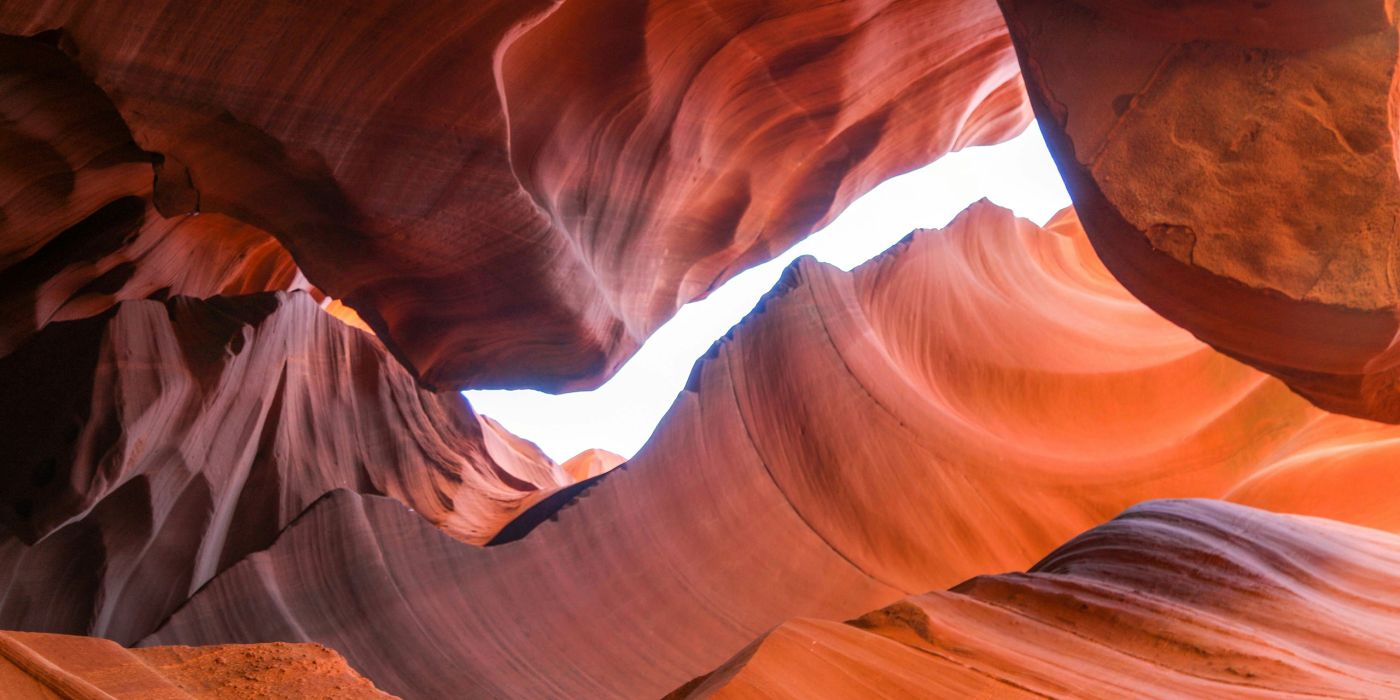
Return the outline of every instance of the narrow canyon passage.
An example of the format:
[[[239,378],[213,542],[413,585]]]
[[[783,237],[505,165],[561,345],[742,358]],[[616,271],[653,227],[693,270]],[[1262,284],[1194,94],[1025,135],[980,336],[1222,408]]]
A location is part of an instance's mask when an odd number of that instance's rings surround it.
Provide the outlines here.
[[[533,390],[471,390],[463,393],[477,411],[499,420],[514,433],[535,443],[554,459],[562,462],[589,449],[602,449],[628,459],[640,449],[682,387],[695,361],[748,313],[794,259],[806,255],[847,270],[879,254],[917,228],[942,228],[972,202],[986,198],[1042,225],[1070,202],[1035,124],[1020,134],[997,145],[970,148],[946,156],[930,165],[886,181],[852,203],[826,227],[767,262],[743,272],[703,298],[681,308],[673,319],[662,325],[612,378],[596,390],[564,394],[550,394]]]

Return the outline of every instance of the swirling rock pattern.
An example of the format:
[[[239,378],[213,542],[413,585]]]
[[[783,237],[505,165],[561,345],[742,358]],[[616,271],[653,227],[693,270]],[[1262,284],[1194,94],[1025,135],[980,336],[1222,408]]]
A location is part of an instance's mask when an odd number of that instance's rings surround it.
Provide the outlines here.
[[[0,271],[35,252],[65,228],[74,226],[88,213],[128,193],[150,187],[150,158],[137,147],[119,114],[103,92],[88,80],[74,63],[46,38],[0,37],[0,150],[4,155],[0,171],[5,187],[0,204]]]
[[[324,493],[339,487],[397,498],[443,531],[468,542],[485,542],[517,512],[573,479],[530,444],[475,416],[460,394],[426,392],[371,337],[331,318],[304,292],[197,300],[130,301],[96,317],[51,325],[0,363],[0,451],[7,455],[6,487],[0,496],[0,627],[93,634],[129,643],[147,634],[213,575],[272,542],[282,528]]]
[[[254,3],[45,1],[0,7],[0,30],[21,36],[50,31],[113,102],[137,144],[154,157],[154,202],[164,214],[219,213],[277,236],[317,286],[356,309],[400,359],[429,386],[489,385],[576,388],[598,384],[680,305],[800,239],[877,182],[965,146],[1002,141],[1028,124],[1029,112],[1004,24],[993,0],[865,0],[847,3],[654,0],[558,1]]]
[[[1070,211],[1044,229],[982,202],[941,231],[921,233],[849,274],[807,259],[796,262],[775,291],[702,361],[650,443],[630,462],[591,482],[554,514],[531,513],[533,528],[501,545],[478,550],[447,537],[391,500],[337,491],[310,507],[268,550],[251,555],[213,580],[143,644],[314,640],[332,646],[386,691],[427,696],[634,697],[661,695],[715,666],[763,632],[791,617],[842,619],[985,572],[1023,569],[1069,538],[1142,500],[1160,495],[1224,497],[1321,509],[1359,523],[1394,526],[1394,501],[1374,493],[1397,428],[1323,413],[1272,379],[1210,349],[1135,301],[1099,263]],[[1330,464],[1338,443],[1355,447],[1355,468],[1373,482],[1317,481],[1304,464]]]
[[[153,155],[139,148],[114,105],[60,48],[65,42],[61,32],[50,32],[31,38],[0,36],[0,181],[4,185],[0,203],[0,357],[9,353],[49,322],[94,316],[120,300],[183,295],[203,297],[308,287],[287,251],[263,230],[220,215],[161,217],[152,203]]]
[[[270,697],[375,700],[391,698],[353,671],[335,652],[314,644],[233,645],[210,647],[161,647],[127,650],[107,640],[52,634],[0,632],[0,687],[8,700],[233,700]]]
[[[1002,6],[1016,42],[1036,113],[1095,247],[1116,276],[1145,303],[1219,349],[1285,380],[1293,389],[1330,411],[1400,423],[1400,373],[1397,353],[1397,217],[1400,213],[1392,99],[1398,41],[1384,2],[1316,3],[1303,0],[1160,3],[1093,0],[1002,0]]]
[[[779,626],[721,667],[672,694],[672,698],[1027,697],[1099,698],[1138,697],[1388,697],[1400,692],[1400,595],[1391,584],[1400,559],[1400,537],[1321,519],[1275,514],[1218,501],[1148,501],[1066,543],[1025,573],[978,576],[948,591],[916,596],[844,624],[819,620],[794,620]]]
[[[0,495],[0,626],[99,635],[127,644],[322,641],[388,690],[418,697],[655,697],[721,664],[679,694],[1030,693],[1397,694],[1393,536],[1208,502],[1153,502],[1088,532],[1022,574],[975,578],[945,594],[924,594],[975,575],[1028,567],[1062,541],[1147,498],[1203,496],[1400,530],[1392,476],[1398,429],[1360,418],[1400,422],[1395,16],[1386,2],[1094,0],[564,0],[228,2],[38,0],[0,6],[0,452],[9,461]],[[1024,128],[1034,107],[1079,208],[1039,228],[985,202],[849,274],[804,258],[743,324],[702,359],[653,440],[634,461],[592,450],[560,466],[444,390],[469,385],[575,389],[599,384],[681,305],[818,228],[874,183],[965,146],[999,141]],[[377,693],[325,649],[288,646],[122,649],[94,639],[0,634],[0,683],[42,696]],[[900,601],[849,625],[831,622]]]
[[[11,352],[48,323],[92,316],[123,300],[187,295],[201,298],[277,290],[305,289],[321,296],[300,273],[287,250],[262,229],[222,215],[193,213],[161,216],[152,183],[164,156],[140,149],[111,99],[84,74],[70,54],[77,50],[68,34],[56,29],[27,37],[0,35],[0,153],[0,178],[6,193],[0,204],[0,357]]]

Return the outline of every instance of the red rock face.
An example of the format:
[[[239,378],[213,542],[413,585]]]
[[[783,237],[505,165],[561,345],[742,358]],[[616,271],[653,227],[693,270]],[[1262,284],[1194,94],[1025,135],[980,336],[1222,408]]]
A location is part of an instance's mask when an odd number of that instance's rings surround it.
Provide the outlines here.
[[[232,645],[201,648],[167,647],[127,650],[109,641],[64,635],[0,632],[0,684],[7,699],[18,700],[62,698],[145,700],[152,698],[185,698],[230,700],[265,697],[310,697],[371,700],[393,697],[376,690],[372,684],[349,668],[335,652],[313,644]]]
[[[1067,0],[733,0],[225,3],[41,0],[0,6],[0,502],[0,628],[88,634],[147,648],[126,651],[100,639],[0,632],[0,693],[39,697],[380,696],[345,661],[386,690],[414,697],[833,696],[1228,694],[1392,695],[1397,692],[1392,580],[1400,552],[1394,535],[1244,508],[1253,505],[1400,532],[1393,464],[1400,419],[1395,237],[1400,190],[1393,122],[1398,41],[1391,9],[1380,2]],[[676,308],[814,231],[876,182],[965,146],[999,141],[1024,128],[1033,106],[1078,205],[1042,228],[980,202],[942,231],[918,233],[850,274],[803,258],[750,317],[702,358],[655,437],[634,460],[591,450],[559,466],[445,389],[471,385],[574,389],[599,384]]]
[[[1024,573],[978,576],[948,591],[915,596],[845,624],[820,620],[795,620],[783,624],[706,677],[697,679],[670,697],[678,698],[1013,697],[1117,698],[1127,696],[1219,697],[1266,696],[1382,697],[1400,692],[1398,593],[1387,584],[1400,560],[1400,538],[1325,520],[1274,514],[1215,501],[1150,501],[1074,539]]]
[[[942,231],[921,233],[850,274],[802,259],[754,313],[704,359],[650,443],[628,464],[584,486],[567,505],[543,504],[519,519],[531,524],[500,545],[478,550],[447,537],[391,500],[338,491],[313,506],[270,546],[217,576],[143,644],[317,641],[340,651],[357,668],[389,692],[469,696],[656,697],[721,663],[757,636],[792,616],[839,620],[985,572],[1024,569],[1070,537],[1155,494],[1225,498],[1327,514],[1367,525],[1396,527],[1400,513],[1378,484],[1393,462],[1394,427],[1323,413],[1272,379],[1215,352],[1137,303],[1100,265],[1069,211],[1045,230],[982,202]],[[1339,444],[1353,454],[1348,468],[1333,460]],[[1311,465],[1348,477],[1319,481]]]
[[[86,214],[123,195],[149,185],[149,158],[136,147],[124,123],[105,95],[62,52],[45,40],[0,36],[0,70],[6,78],[0,92],[7,116],[0,139],[6,157],[4,163],[3,236],[0,240],[0,267],[7,268],[36,252],[65,228],[77,224]]]
[[[1394,241],[1400,202],[1390,103],[1398,40],[1381,2],[1346,3],[1344,7],[1303,2],[1173,4],[1063,0],[1044,2],[1005,0],[1002,4],[1020,53],[1036,112],[1096,248],[1114,274],[1149,306],[1223,351],[1284,379],[1294,389],[1326,409],[1393,422],[1400,421],[1395,352],[1397,292]]]
[[[0,434],[0,449],[11,463],[0,499],[0,627],[102,635],[128,644],[146,634],[215,574],[274,541],[279,531],[324,493],[339,487],[397,498],[435,526],[467,542],[486,542],[519,511],[572,479],[537,449],[474,415],[460,395],[427,393],[370,336],[331,319],[304,293],[193,300],[129,301],[98,317],[50,326],[0,364],[0,418],[8,428]]]
[[[20,35],[58,29],[82,70],[110,97],[137,144],[156,157],[154,202],[166,216],[215,212],[271,233],[289,248],[314,284],[353,307],[426,384],[577,388],[599,384],[679,305],[802,238],[878,181],[965,146],[999,141],[1021,130],[1030,117],[1004,26],[993,2],[888,0],[818,5],[802,2],[529,2],[474,3],[325,3],[252,8],[237,4],[47,2],[0,10],[0,30]]]
[[[0,128],[0,180],[5,186],[0,205],[0,357],[9,353],[49,322],[89,317],[121,300],[184,295],[203,297],[305,287],[288,252],[264,231],[221,215],[160,217],[151,201],[153,155],[140,149],[110,100],[61,49],[64,35],[53,32],[32,39],[0,36],[0,106],[5,117]]]

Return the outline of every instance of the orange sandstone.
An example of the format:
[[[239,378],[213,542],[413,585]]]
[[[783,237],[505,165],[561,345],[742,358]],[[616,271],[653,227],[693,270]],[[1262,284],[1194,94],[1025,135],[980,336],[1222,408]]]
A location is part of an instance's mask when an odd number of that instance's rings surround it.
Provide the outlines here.
[[[1126,287],[1155,310],[1225,353],[1281,378],[1300,394],[1329,411],[1400,423],[1400,372],[1395,343],[1400,302],[1395,244],[1400,198],[1392,103],[1398,36],[1383,2],[1316,3],[1305,0],[1156,3],[1139,0],[1002,0],[1040,123],[1098,254]]]
[[[0,632],[0,693],[8,700],[237,700],[257,698],[320,698],[326,700],[379,700],[393,698],[353,671],[337,653],[315,644],[230,645],[207,647],[161,647],[127,650],[107,640],[52,634]]]
[[[1274,514],[1215,501],[1151,501],[1073,539],[1024,573],[978,576],[947,591],[915,596],[844,624],[814,619],[793,620],[777,627],[713,672],[682,687],[671,698],[841,698],[864,697],[944,698],[1299,697],[1384,697],[1400,693],[1400,596],[1390,584],[1400,563],[1400,537],[1325,520]]]
[[[426,392],[370,335],[348,327],[322,311],[308,294],[299,293],[127,302],[96,317],[50,325],[0,363],[0,450],[9,463],[0,511],[0,628],[92,634],[130,643],[148,634],[203,584],[250,553],[265,547],[310,504],[335,488],[396,497],[433,525],[466,542],[485,543],[520,511],[574,479],[536,448],[473,412],[460,394]]]
[[[840,620],[983,573],[1027,568],[1059,544],[1140,501],[1161,496],[1229,498],[1393,528],[1400,510],[1374,488],[1384,474],[1396,428],[1322,412],[1269,377],[1212,350],[1138,303],[1099,263],[1070,211],[1043,228],[981,202],[939,232],[922,232],[851,273],[800,259],[754,313],[704,357],[651,441],[629,462],[527,512],[528,524],[501,545],[477,549],[445,536],[391,500],[338,491],[315,504],[271,545],[218,575],[142,644],[317,641],[340,651],[357,668],[389,692],[477,696],[626,697],[661,695],[718,665],[756,637],[790,617]],[[1333,465],[1337,445],[1349,445],[1356,474],[1371,466],[1370,482],[1312,479],[1310,465]]]

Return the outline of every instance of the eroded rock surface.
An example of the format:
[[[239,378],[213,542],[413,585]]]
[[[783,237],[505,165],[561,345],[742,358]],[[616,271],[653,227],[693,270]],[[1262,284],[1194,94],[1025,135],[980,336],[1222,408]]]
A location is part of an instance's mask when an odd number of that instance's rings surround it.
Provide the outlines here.
[[[195,5],[157,0],[101,3],[54,0],[0,8],[0,31],[18,35],[48,34],[113,102],[112,129],[123,119],[139,149],[154,155],[154,202],[166,216],[218,213],[278,237],[317,286],[356,309],[395,353],[428,384],[576,388],[601,383],[676,307],[799,240],[876,183],[961,147],[1004,140],[1028,124],[1029,112],[1003,21],[993,0],[872,0],[850,3],[769,2],[609,1],[368,2]]]
[[[161,216],[152,201],[153,163],[159,156],[140,149],[115,106],[60,47],[66,45],[62,32],[47,32],[31,38],[0,35],[0,199],[0,357],[9,353],[50,322],[93,316],[121,300],[184,295],[203,297],[306,287],[289,253],[273,237],[255,227],[218,214]]]
[[[1209,497],[1400,531],[1393,481],[1398,429],[1322,410],[1400,423],[1394,10],[1377,1],[917,0],[562,0],[283,3],[41,0],[0,6],[0,454],[9,462],[0,496],[0,627],[83,633],[139,644],[316,641],[332,647],[385,689],[416,697],[655,697],[721,664],[681,692],[786,695],[1188,692],[1395,695],[1394,536],[1217,503],[1155,501],[1074,540],[1025,574],[977,577],[945,594],[925,594],[976,575],[1028,567],[1060,543],[1146,498]],[[940,232],[918,234],[850,274],[805,258],[697,368],[654,438],[633,461],[591,450],[559,466],[445,389],[469,385],[576,389],[601,383],[677,308],[820,227],[877,182],[965,146],[999,141],[1023,129],[1034,106],[1089,232],[1067,211],[1043,229],[981,202]],[[98,640],[0,633],[0,683],[44,696],[378,695],[332,652],[300,646],[120,649]]]
[[[385,690],[477,696],[656,697],[717,665],[774,625],[798,616],[838,620],[983,573],[1027,568],[1059,544],[1144,499],[1160,496],[1228,497],[1388,527],[1400,523],[1394,501],[1377,492],[1393,460],[1395,427],[1323,413],[1273,379],[1221,355],[1154,314],[1124,290],[1097,261],[1070,211],[1044,229],[982,202],[941,231],[921,233],[850,274],[806,259],[794,264],[778,288],[702,361],[649,444],[628,463],[587,484],[567,506],[532,516],[534,525],[505,544],[476,550],[444,535],[393,501],[338,491],[309,508],[267,551],[254,554],[217,577],[143,644],[315,640],[335,648]],[[1370,478],[1313,479],[1310,463]],[[1349,446],[1349,467],[1333,459],[1339,445]]]
[[[1400,357],[1397,353],[1397,219],[1400,203],[1391,99],[1398,40],[1383,3],[1239,2],[1152,3],[1091,0],[1002,0],[1038,117],[1095,248],[1116,276],[1148,305],[1222,351],[1284,379],[1294,389],[1328,410],[1400,423]]]
[[[1400,537],[1321,519],[1274,514],[1215,500],[1149,501],[1068,542],[1026,572],[979,576],[947,591],[915,596],[844,624],[810,618],[785,622],[715,671],[672,694],[672,698],[841,698],[877,696],[918,698],[1321,697],[1386,697],[1400,692],[1400,594],[1390,584],[1400,563]]]
[[[323,494],[338,487],[400,499],[429,523],[466,542],[484,543],[527,505],[573,479],[531,444],[477,418],[460,394],[426,392],[368,335],[330,318],[307,294],[298,292],[200,300],[130,301],[96,317],[52,325],[0,363],[0,450],[9,462],[0,498],[0,627],[99,635],[129,643],[147,634],[207,580],[245,556],[271,544],[280,530]]]

